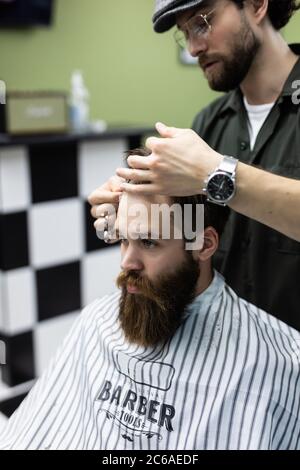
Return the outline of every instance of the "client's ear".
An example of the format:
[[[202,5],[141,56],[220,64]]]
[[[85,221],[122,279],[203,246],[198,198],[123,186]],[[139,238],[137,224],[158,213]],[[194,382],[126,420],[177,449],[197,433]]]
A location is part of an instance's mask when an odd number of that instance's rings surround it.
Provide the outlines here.
[[[210,259],[214,254],[217,250],[219,245],[219,237],[217,231],[211,226],[204,228],[204,240],[202,249],[198,251],[198,256],[197,256],[200,261],[206,261]]]

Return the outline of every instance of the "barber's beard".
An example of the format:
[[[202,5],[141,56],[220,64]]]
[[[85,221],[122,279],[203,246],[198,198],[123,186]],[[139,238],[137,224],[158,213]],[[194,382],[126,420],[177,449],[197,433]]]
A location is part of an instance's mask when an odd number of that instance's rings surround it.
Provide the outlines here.
[[[199,65],[211,60],[212,61],[219,61],[213,69],[207,71],[206,75],[210,88],[216,91],[227,92],[236,88],[241,84],[247,75],[261,45],[251,28],[244,14],[242,12],[242,22],[240,31],[233,36],[230,56],[225,57],[216,55],[212,56],[204,56],[199,57]]]
[[[198,264],[188,253],[186,260],[175,273],[166,275],[161,275],[153,283],[146,277],[140,277],[135,271],[125,272],[121,272],[117,280],[118,287],[122,289],[120,301],[119,320],[127,340],[140,346],[147,347],[165,343],[173,336],[184,317],[185,309],[195,296],[195,290],[200,272]],[[128,293],[126,289],[127,283],[139,289],[139,293],[135,294]]]

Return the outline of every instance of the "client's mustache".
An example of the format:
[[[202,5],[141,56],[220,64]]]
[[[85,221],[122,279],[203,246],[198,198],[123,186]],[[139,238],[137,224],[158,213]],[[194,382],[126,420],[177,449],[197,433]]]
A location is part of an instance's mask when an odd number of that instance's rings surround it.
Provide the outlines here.
[[[117,287],[126,292],[126,286],[129,284],[135,287],[140,291],[138,295],[142,295],[158,304],[161,308],[162,306],[160,300],[160,293],[158,288],[154,286],[150,280],[144,276],[140,276],[140,275],[133,271],[126,272],[122,271],[119,275],[116,281]]]

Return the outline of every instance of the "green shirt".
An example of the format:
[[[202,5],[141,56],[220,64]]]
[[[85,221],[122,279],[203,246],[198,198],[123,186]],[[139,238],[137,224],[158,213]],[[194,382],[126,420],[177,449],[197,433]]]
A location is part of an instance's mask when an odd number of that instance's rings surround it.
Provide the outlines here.
[[[220,244],[220,248],[215,257],[215,266],[225,277],[229,285],[243,298],[300,330],[300,244],[257,222],[232,211]],[[258,134],[254,148],[250,150],[250,139],[248,129],[248,119],[240,89],[228,93],[215,101],[199,113],[194,120],[193,129],[213,148],[219,153],[234,156],[243,162],[254,165],[280,175],[300,179],[300,104],[293,103],[297,89],[294,82],[300,79],[300,57],[288,78],[280,95]],[[290,46],[294,53],[300,56],[300,44]],[[297,92],[298,102],[300,96]]]

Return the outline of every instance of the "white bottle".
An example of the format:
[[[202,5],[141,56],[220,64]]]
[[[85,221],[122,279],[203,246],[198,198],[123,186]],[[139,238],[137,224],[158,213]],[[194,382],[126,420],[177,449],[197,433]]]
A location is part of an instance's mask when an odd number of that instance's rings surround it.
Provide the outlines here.
[[[83,132],[88,130],[89,126],[89,93],[84,83],[82,72],[78,70],[73,72],[71,79],[71,88],[70,111],[71,111],[70,115],[72,130],[76,132]]]

